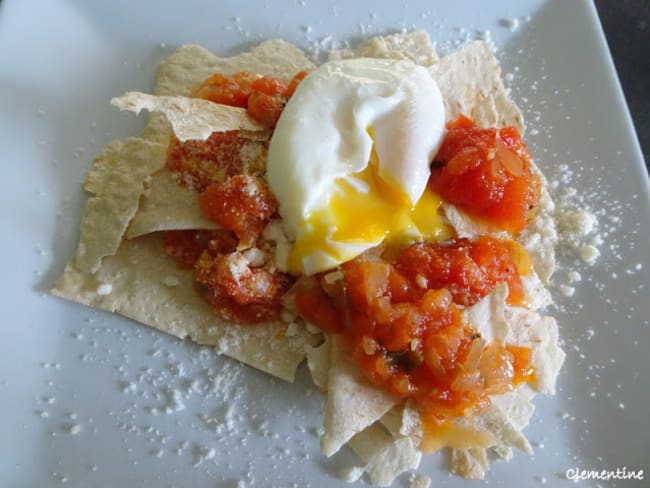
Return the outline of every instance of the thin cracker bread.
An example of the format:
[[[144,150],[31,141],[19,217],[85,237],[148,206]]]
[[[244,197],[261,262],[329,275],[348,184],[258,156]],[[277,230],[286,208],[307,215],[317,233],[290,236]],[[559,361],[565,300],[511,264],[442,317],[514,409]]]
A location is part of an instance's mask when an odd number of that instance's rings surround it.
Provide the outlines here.
[[[287,339],[282,336],[286,326],[280,322],[253,327],[240,326],[223,321],[212,312],[193,287],[189,273],[178,270],[163,250],[159,236],[147,235],[131,240],[123,240],[124,232],[136,213],[140,200],[169,198],[169,186],[155,185],[147,190],[143,183],[162,168],[172,128],[166,120],[153,114],[138,143],[115,141],[95,162],[89,173],[91,184],[89,191],[102,189],[100,204],[92,203],[85,210],[86,225],[82,224],[78,260],[71,261],[51,291],[55,295],[97,308],[121,314],[181,338],[187,337],[201,344],[215,345],[220,352],[281,378],[292,381],[297,367],[304,357],[305,332]],[[313,64],[296,48],[282,41],[266,41],[247,53],[228,58],[220,58],[197,46],[182,47],[160,65],[155,92],[162,95],[188,95],[194,87],[216,71],[228,74],[246,70],[287,79],[300,70],[313,68]],[[119,226],[102,227],[105,209],[120,208],[116,213]],[[140,154],[142,145],[156,147],[159,157]],[[164,283],[167,276],[178,277],[182,285],[170,287]],[[97,294],[102,284],[109,286],[112,291],[107,294]],[[158,215],[169,214],[168,209],[157,207]],[[105,167],[114,167],[122,171],[104,171]],[[180,185],[176,191],[183,193]],[[120,176],[127,181],[116,180]]]
[[[143,235],[159,231],[192,229],[213,230],[219,228],[218,224],[205,217],[199,206],[198,197],[199,193],[189,185],[181,186],[174,175],[170,171],[163,170],[152,175],[148,191],[144,194],[137,212],[131,220],[125,236],[130,239]]]
[[[337,346],[332,345],[330,355],[330,366],[327,387],[327,397],[324,416],[324,433],[321,439],[321,450],[327,457],[335,453],[356,434],[373,424],[391,409],[397,402],[392,396],[370,384],[361,371]]]
[[[296,367],[304,359],[304,345],[307,333],[302,329],[294,337],[284,337],[286,326],[281,323],[268,323],[252,326],[233,324],[217,317],[193,286],[191,271],[179,269],[171,259],[165,254],[160,234],[151,234],[136,239],[124,241],[115,255],[105,257],[96,273],[92,274],[78,270],[73,263],[69,263],[64,273],[50,292],[55,295],[93,307],[126,316],[182,339],[188,338],[197,343],[215,346],[219,352],[264,371],[289,381],[293,380]],[[110,293],[97,293],[102,285],[110,287]]]
[[[279,78],[287,82],[298,72],[312,70],[314,65],[299,48],[281,40],[269,40],[261,43],[247,52],[229,57],[217,57],[205,48],[195,45],[182,45],[173,53],[159,64],[154,91],[154,95],[173,96],[189,96],[193,89],[214,73],[229,75],[244,71]],[[149,139],[167,143],[172,132],[171,125],[162,114],[155,113],[150,115],[149,122],[141,136]]]
[[[248,116],[246,109],[221,104],[217,104],[205,99],[191,98],[184,96],[173,96],[152,95],[139,92],[128,92],[123,95],[112,99],[110,103],[123,111],[129,111],[139,114],[142,110],[163,113],[171,125],[175,136],[182,142],[189,140],[205,140],[214,132],[221,132],[239,130],[244,132],[240,136],[244,137],[246,132],[267,132],[269,131]]]
[[[329,60],[356,58],[363,57],[384,58],[402,60],[410,60],[417,64],[427,67],[432,65],[439,59],[431,42],[429,35],[426,31],[419,30],[415,31],[401,32],[384,36],[374,37],[360,43],[354,50],[348,49],[336,50],[329,53]]]
[[[354,451],[365,463],[363,469],[372,485],[379,486],[389,486],[397,476],[406,471],[415,469],[419,466],[422,454],[410,437],[392,437],[380,424],[375,424],[355,435],[350,441],[350,446]]]
[[[128,224],[137,211],[140,195],[145,191],[146,181],[151,174],[164,166],[167,148],[162,144],[151,142],[138,138],[129,138],[122,141],[114,141],[96,158],[86,178],[84,188],[92,194],[86,205],[81,224],[81,233],[83,237],[80,241],[74,260],[75,265],[79,270],[93,274],[100,267],[102,258],[115,254],[119,246]]]
[[[478,125],[486,127],[503,127],[511,125],[517,127],[523,134],[525,127],[522,114],[516,105],[508,96],[501,78],[501,71],[498,62],[488,44],[482,41],[476,41],[444,57],[430,67],[430,72],[437,82],[442,94],[445,105],[447,120],[454,120],[459,114],[463,114],[475,120]]]

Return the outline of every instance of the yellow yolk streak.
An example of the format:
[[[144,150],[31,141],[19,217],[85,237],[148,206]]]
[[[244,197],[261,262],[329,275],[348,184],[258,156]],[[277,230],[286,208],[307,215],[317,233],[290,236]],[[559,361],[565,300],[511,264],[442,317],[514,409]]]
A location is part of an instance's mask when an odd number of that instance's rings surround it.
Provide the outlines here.
[[[389,245],[399,246],[422,240],[441,240],[453,236],[451,228],[442,222],[438,214],[438,209],[441,203],[441,198],[427,188],[413,208],[409,203],[407,197],[394,187],[381,179],[377,172],[377,157],[373,150],[368,166],[362,171],[353,175],[354,183],[348,178],[338,178],[326,205],[311,213],[302,223],[289,257],[289,271],[298,274],[304,269],[303,262],[304,257],[324,252],[340,262],[344,262],[356,257],[359,253],[355,251],[355,244],[364,245],[385,242]]]

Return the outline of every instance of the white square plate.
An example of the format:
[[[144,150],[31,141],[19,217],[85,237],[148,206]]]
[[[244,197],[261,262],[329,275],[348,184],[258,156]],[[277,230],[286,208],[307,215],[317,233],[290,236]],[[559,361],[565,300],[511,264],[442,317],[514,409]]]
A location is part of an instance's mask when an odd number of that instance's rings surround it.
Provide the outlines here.
[[[406,0],[401,2],[280,0],[159,2],[154,1],[6,0],[0,4],[0,130],[4,163],[1,184],[2,262],[0,384],[0,486],[235,486],[240,479],[246,486],[346,486],[334,476],[338,468],[355,463],[350,451],[325,460],[317,451],[323,401],[302,368],[294,385],[285,384],[198,347],[180,342],[124,319],[59,300],[45,293],[77,245],[80,212],[85,200],[80,184],[95,154],[113,139],[137,133],[145,121],[110,107],[109,99],[128,90],[151,91],[157,63],[181,43],[198,43],[220,54],[240,51],[265,38],[281,37],[304,47],[324,47],[374,34],[414,28],[426,29],[444,53],[468,38],[490,37],[530,127],[526,138],[539,165],[565,190],[572,186],[599,218],[600,256],[594,267],[581,262],[576,250],[567,250],[554,282],[568,285],[567,269],[579,270],[582,277],[572,298],[555,291],[560,310],[550,311],[558,318],[568,354],[555,398],[537,398],[538,408],[526,432],[536,450],[533,458],[517,452],[512,462],[495,462],[488,478],[491,486],[529,486],[547,481],[551,487],[566,484],[567,469],[649,470],[650,435],[646,413],[650,400],[650,294],[650,209],[646,171],[594,7],[589,2],[498,1],[445,2],[438,5],[426,0]],[[446,475],[444,455],[426,456],[419,471],[433,477],[435,486],[470,486],[468,482]]]

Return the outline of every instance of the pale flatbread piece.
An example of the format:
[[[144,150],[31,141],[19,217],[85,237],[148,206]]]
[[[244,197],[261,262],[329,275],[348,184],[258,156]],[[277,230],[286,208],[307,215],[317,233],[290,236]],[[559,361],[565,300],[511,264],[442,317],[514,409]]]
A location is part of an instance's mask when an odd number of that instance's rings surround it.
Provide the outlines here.
[[[189,276],[176,269],[174,262],[165,255],[158,237],[148,236],[118,245],[145,189],[137,179],[141,170],[148,177],[163,167],[172,127],[162,114],[153,114],[142,136],[147,144],[158,147],[160,158],[144,156],[134,163],[121,156],[114,158],[115,163],[129,167],[127,185],[115,184],[108,187],[108,200],[111,205],[118,205],[119,196],[130,183],[138,182],[140,190],[129,193],[132,212],[124,212],[119,226],[106,227],[104,221],[91,219],[80,245],[81,269],[71,262],[51,292],[56,295],[102,309],[116,312],[182,338],[188,337],[200,343],[216,345],[223,353],[282,378],[292,380],[298,363],[304,358],[304,333],[287,340],[283,338],[283,325],[279,323],[262,326],[246,327],[224,323],[213,313],[196,292]],[[233,74],[240,71],[248,71],[289,80],[299,71],[313,69],[314,65],[296,48],[282,41],[266,41],[247,53],[227,58],[219,58],[199,46],[183,46],[159,65],[155,94],[171,96],[188,96],[195,87],[214,73]],[[158,230],[187,228],[198,223],[198,228],[214,228],[213,224],[206,222],[195,203],[196,197],[177,214],[160,204],[165,198],[169,201],[187,196],[187,190],[177,185],[171,193],[170,176],[154,176],[144,199],[141,217],[136,216],[129,232],[130,238]],[[163,283],[165,276],[184,276],[179,286],[169,287]],[[111,231],[109,235],[93,237],[90,232],[93,224]],[[98,256],[114,254],[117,250],[116,255],[98,268]],[[104,292],[111,289],[109,294],[96,294],[97,289]],[[102,245],[101,250],[96,250],[95,240]],[[156,162],[154,168],[141,163]]]
[[[479,448],[472,448],[468,449],[453,449],[452,452],[450,466],[450,471],[466,479],[473,480],[482,480],[489,469],[489,463],[486,450]]]
[[[455,205],[446,202],[442,202],[440,206],[440,210],[446,220],[452,227],[459,238],[464,238],[473,239],[481,235],[488,235],[500,239],[507,239],[512,236],[506,231],[496,229],[474,219],[460,208]]]
[[[380,420],[381,424],[395,437],[403,436],[407,436],[414,440],[415,444],[419,444],[422,436],[422,429],[420,415],[416,407],[412,406],[410,402],[408,402],[396,406],[384,415]]]
[[[494,436],[496,442],[491,448],[500,458],[508,460],[512,458],[512,448],[515,447],[529,454],[533,453],[532,448],[522,432],[528,424],[534,410],[534,406],[531,401],[535,394],[532,389],[525,385],[513,391],[492,397],[491,404],[474,419],[473,424],[479,428],[489,432]],[[452,454],[450,470],[468,479],[483,479],[490,465],[483,460],[487,460],[487,450],[479,447],[468,449],[452,449]]]
[[[160,64],[156,79],[154,94],[169,96],[189,96],[194,89],[214,73],[230,75],[245,71],[252,73],[275,77],[288,83],[297,72],[313,70],[315,66],[298,48],[282,40],[269,40],[259,44],[247,52],[230,57],[217,57],[205,48],[195,45],[187,45],[181,46]],[[171,126],[162,114],[155,113],[150,116],[149,122],[141,137],[167,142],[172,131]]]
[[[389,486],[399,474],[409,470],[416,469],[419,465],[421,460],[422,454],[417,447],[409,437],[402,437],[396,439],[386,448],[376,455],[371,458],[365,468],[365,470],[371,483],[377,486]]]
[[[149,187],[142,197],[139,209],[131,221],[125,235],[129,239],[157,231],[193,229],[211,230],[218,229],[219,225],[213,221],[206,218],[200,208],[198,199],[199,193],[189,185],[180,186],[174,174],[166,170],[162,170],[152,176]]]
[[[518,428],[512,423],[508,417],[506,412],[494,403],[486,407],[473,418],[458,420],[461,425],[466,424],[479,431],[487,432],[492,435],[495,441],[495,445],[499,445],[509,447],[515,447],[529,454],[532,454],[532,449],[528,441]],[[510,400],[516,402],[529,400],[517,396]]]
[[[398,403],[392,396],[369,383],[359,368],[337,347],[333,344],[331,348],[329,376],[327,389],[328,393],[326,403],[324,418],[324,433],[321,439],[321,451],[328,457],[334,454],[350,439],[356,434],[371,425]]]
[[[378,486],[389,486],[397,476],[406,471],[417,468],[420,464],[422,453],[418,450],[416,445],[410,437],[393,437],[380,425],[376,423],[356,435],[349,441],[349,445],[362,460],[366,463],[363,469],[367,475],[371,484]]]
[[[150,185],[143,195],[140,206],[127,231],[127,239],[153,232],[165,230],[199,229],[210,230],[220,228],[216,223],[206,218],[200,208],[198,200],[199,193],[189,184],[180,185],[176,174],[164,169],[152,176]],[[265,141],[256,140],[247,137],[243,140],[239,149],[245,164],[241,171],[245,174],[258,176],[264,172],[266,163],[267,145]],[[214,167],[212,177],[219,181],[226,178],[225,171]]]
[[[443,96],[447,120],[455,120],[460,113],[473,119],[480,127],[497,127],[514,126],[523,134],[525,127],[522,114],[516,105],[508,96],[501,78],[501,71],[498,62],[488,44],[482,41],[476,41],[444,57],[430,67],[430,72],[437,82]]]
[[[518,237],[517,240],[525,247],[529,254],[535,270],[544,285],[548,285],[556,267],[555,248],[559,240],[554,217],[555,206],[548,191],[548,184],[546,180],[539,170],[534,165],[534,167],[542,179],[543,185],[542,193],[540,201],[533,217],[531,221]]]
[[[182,142],[189,140],[206,140],[214,132],[222,132],[240,130],[254,132],[268,132],[265,128],[248,116],[246,109],[216,103],[203,99],[180,96],[159,96],[136,92],[128,92],[120,97],[116,97],[111,100],[111,104],[123,111],[130,111],[138,114],[143,110],[163,113],[172,126],[175,136]]]
[[[525,126],[521,112],[513,101],[509,98],[501,78],[501,69],[487,42],[476,41],[463,48],[442,58],[430,68],[430,72],[437,82],[444,99],[447,120],[453,120],[461,113],[473,119],[479,126],[496,127],[515,126],[523,135]],[[536,272],[544,284],[548,284],[555,269],[555,246],[558,241],[553,214],[554,206],[547,189],[547,182],[533,162],[533,169],[541,176],[543,183],[542,197],[531,222],[517,239],[529,252]],[[472,221],[461,211],[452,205],[443,205],[446,216],[462,237],[471,237],[481,234],[493,234],[493,231],[478,223]]]
[[[510,326],[505,317],[506,299],[508,295],[507,284],[503,283],[498,285],[487,295],[478,302],[464,311],[467,321],[481,332],[482,338],[489,342],[496,339],[504,341],[510,332]]]
[[[307,364],[314,384],[322,390],[326,390],[328,386],[328,382],[330,366],[331,344],[332,341],[329,335],[325,335],[322,343],[316,347],[309,344],[304,345],[307,359]]]
[[[106,256],[96,273],[92,274],[81,271],[70,262],[51,291],[55,295],[96,308],[123,315],[183,339],[188,338],[200,344],[215,346],[221,353],[288,381],[293,381],[296,367],[304,359],[304,347],[306,332],[300,330],[294,337],[284,337],[285,324],[278,322],[250,326],[234,324],[224,321],[213,312],[194,287],[191,271],[179,269],[163,250],[161,235],[151,234],[136,239],[123,241],[115,256]]]
[[[509,343],[532,348],[532,361],[535,368],[535,379],[532,385],[537,391],[549,395],[555,395],[556,380],[565,358],[565,354],[558,344],[559,335],[557,321],[551,316],[542,316],[531,310],[519,307],[506,307],[505,312],[506,320],[511,324],[511,332],[505,341]]]
[[[555,385],[557,376],[566,356],[558,344],[559,336],[558,325],[554,318],[547,316],[543,316],[532,310],[520,307],[513,307],[506,304],[507,288],[506,284],[500,284],[488,295],[476,304],[466,310],[466,315],[469,322],[480,331],[483,337],[488,341],[499,339],[505,344],[510,344],[531,348],[533,352],[532,362],[536,372],[535,380],[531,385],[540,392],[551,395],[555,394]]]
[[[86,178],[84,188],[92,194],[86,205],[81,224],[81,239],[74,260],[76,267],[84,272],[93,273],[100,267],[102,258],[115,254],[130,221],[137,211],[140,195],[144,192],[146,181],[150,175],[164,166],[166,154],[166,146],[137,138],[129,138],[122,141],[114,141],[96,158]]]
[[[329,60],[356,58],[362,57],[383,58],[402,60],[410,60],[417,64],[427,67],[431,66],[439,59],[431,42],[429,35],[426,31],[416,31],[402,32],[384,36],[374,37],[362,42],[353,50],[348,49],[332,51],[329,55]]]

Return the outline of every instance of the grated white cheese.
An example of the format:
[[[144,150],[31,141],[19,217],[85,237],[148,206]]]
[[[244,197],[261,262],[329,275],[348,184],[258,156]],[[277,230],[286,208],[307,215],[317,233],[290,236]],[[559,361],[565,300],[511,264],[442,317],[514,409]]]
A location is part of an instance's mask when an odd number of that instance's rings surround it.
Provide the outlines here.
[[[594,264],[600,255],[600,251],[593,245],[589,244],[584,246],[580,250],[580,254],[581,258],[585,263],[590,264]]]
[[[166,286],[171,287],[175,287],[179,286],[181,282],[180,281],[177,277],[171,275],[167,275],[163,280],[163,284]]]
[[[110,294],[112,291],[112,285],[108,283],[101,283],[96,289],[96,294],[101,296],[105,296]]]
[[[259,267],[265,264],[266,260],[266,256],[264,252],[260,249],[256,247],[252,247],[242,252],[243,256],[252,267]]]

